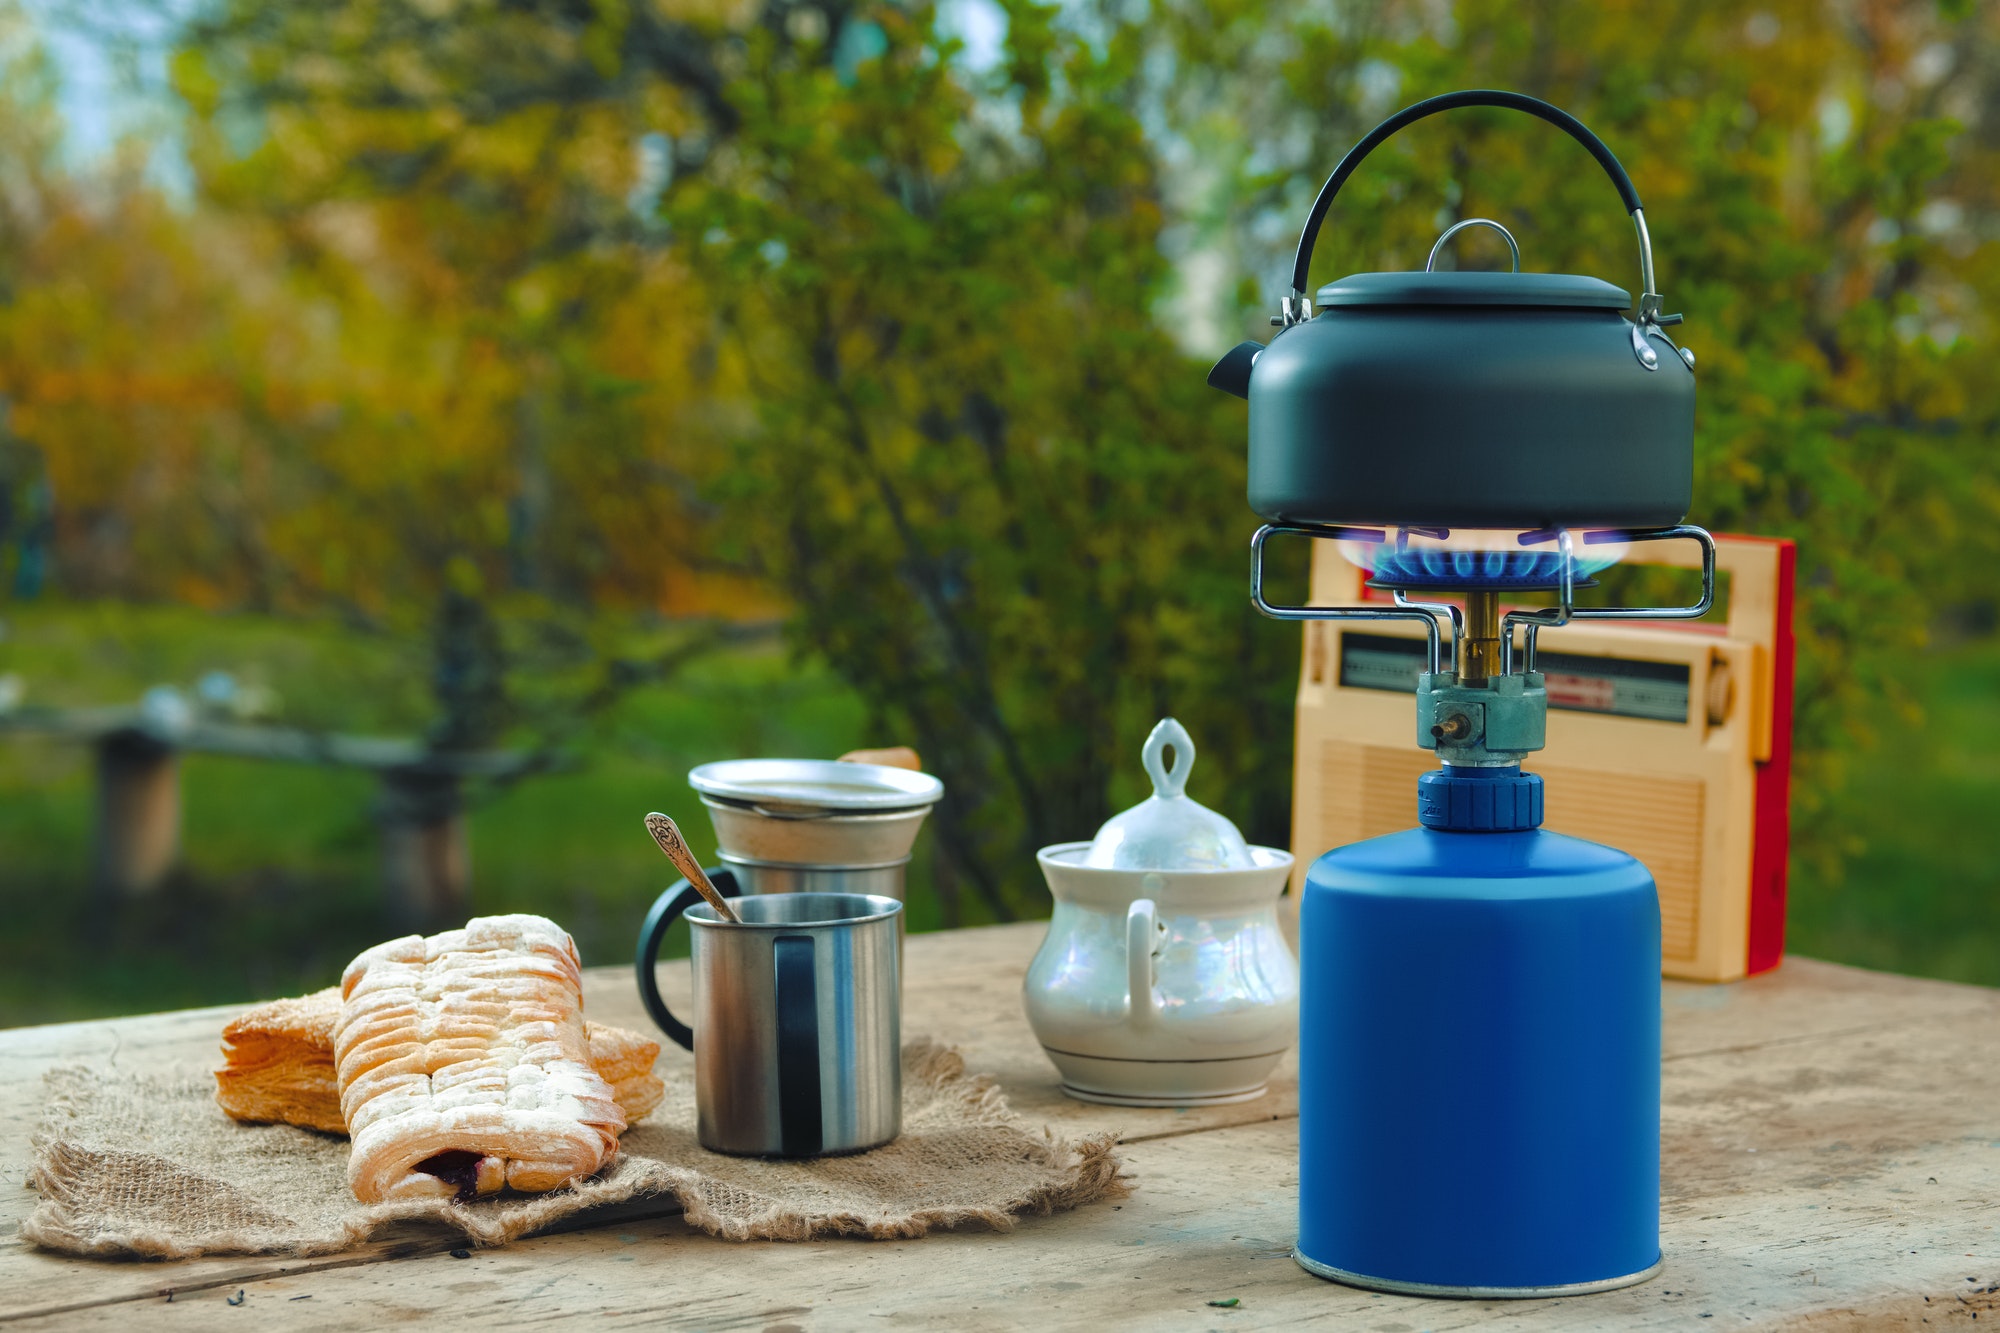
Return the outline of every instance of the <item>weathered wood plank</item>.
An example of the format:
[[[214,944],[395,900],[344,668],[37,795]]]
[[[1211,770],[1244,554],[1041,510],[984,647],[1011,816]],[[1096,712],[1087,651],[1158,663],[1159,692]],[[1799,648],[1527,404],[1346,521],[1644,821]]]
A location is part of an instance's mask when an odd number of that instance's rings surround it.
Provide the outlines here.
[[[1920,1047],[1914,1023],[1890,1043],[1877,1034],[1834,1036],[1781,1048],[1809,1058],[1760,1061],[1741,1051],[1681,1061],[1670,1073],[1664,1275],[1635,1289],[1567,1301],[1438,1303],[1362,1293],[1310,1278],[1288,1259],[1295,1194],[1296,1121],[1276,1121],[1150,1140],[1127,1150],[1139,1189],[1122,1204],[1026,1222],[1013,1234],[961,1233],[912,1242],[729,1246],[665,1219],[532,1240],[460,1261],[438,1254],[360,1268],[290,1274],[244,1285],[246,1310],[263,1326],[315,1329],[477,1316],[489,1328],[526,1328],[582,1316],[697,1329],[1044,1328],[1513,1330],[1827,1327],[1920,1328],[2000,1308],[2000,1067],[1961,1071],[1914,1050],[1885,1061],[1889,1046]],[[1940,1096],[1962,1116],[1939,1115],[1927,1139],[1910,1138],[1885,1155],[1840,1139],[1853,1116],[1892,1116],[1899,1106]],[[229,1284],[144,1304],[149,1323],[199,1328],[231,1317]],[[1731,1187],[1717,1190],[1706,1169],[1718,1122],[1734,1118],[1765,1145]],[[1947,1046],[1992,1039],[1988,1015],[1960,1015],[1931,1034]],[[1769,1097],[1795,1087],[1804,1068],[1829,1076],[1798,1094],[1785,1125],[1764,1132]],[[62,1327],[103,1327],[132,1317],[116,1306],[65,1312]],[[1693,1104],[1717,1109],[1706,1119],[1671,1109]],[[1242,1304],[1227,1311],[1206,1304],[1233,1296]]]
[[[33,1199],[22,1187],[41,1070],[68,1058],[139,1068],[213,1060],[217,1032],[234,1007],[0,1033],[0,1316],[67,1325],[131,1317],[243,1317],[220,1302],[240,1285],[264,1323],[316,1328],[473,1313],[497,1326],[596,1311],[691,1327],[875,1327],[882,1319],[957,1327],[1036,1325],[1532,1327],[1681,1324],[1707,1311],[1732,1326],[1888,1327],[1969,1316],[2000,1275],[2000,993],[1793,960],[1777,974],[1724,988],[1668,984],[1664,1117],[1668,1276],[1635,1291],[1541,1307],[1424,1304],[1348,1293],[1305,1276],[1283,1254],[1291,1232],[1295,1098],[1290,1066],[1263,1102],[1199,1112],[1126,1111],[1063,1099],[1020,1014],[1019,981],[1043,928],[1030,924],[910,938],[907,1026],[959,1044],[975,1067],[999,1075],[1017,1106],[1068,1131],[1123,1128],[1141,1188],[1123,1207],[1025,1223],[1014,1236],[968,1234],[893,1245],[721,1246],[668,1219],[600,1219],[600,1229],[538,1239],[466,1261],[437,1257],[450,1242],[433,1234],[400,1237],[333,1263],[234,1258],[175,1265],[90,1263],[32,1252],[10,1233]],[[626,968],[590,972],[585,1005],[594,1018],[644,1026]],[[670,996],[686,994],[684,964],[661,969]],[[1200,1301],[1234,1293],[1246,1302],[1236,1311],[1211,1310]]]
[[[270,724],[245,724],[196,716],[180,727],[165,725],[136,705],[80,708],[27,707],[0,714],[0,733],[44,735],[63,741],[96,743],[121,735],[175,751],[269,761],[384,770],[401,769],[461,777],[511,777],[530,767],[546,766],[548,759],[517,751],[436,751],[424,740],[309,731]]]
[[[176,751],[135,732],[121,732],[104,737],[96,746],[97,788],[91,876],[92,891],[104,902],[149,893],[163,881],[177,860],[181,833],[181,808]]]
[[[461,783],[455,776],[431,774],[419,770],[385,769],[374,813],[380,842],[383,891],[392,918],[405,930],[420,931],[439,923],[461,921],[466,918],[471,875],[470,845]]]

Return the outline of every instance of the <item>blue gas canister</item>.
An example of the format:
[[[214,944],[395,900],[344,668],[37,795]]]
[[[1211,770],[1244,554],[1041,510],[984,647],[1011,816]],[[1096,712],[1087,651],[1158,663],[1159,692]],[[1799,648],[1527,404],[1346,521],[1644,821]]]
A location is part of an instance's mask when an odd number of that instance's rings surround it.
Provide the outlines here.
[[[1417,1294],[1483,1297],[1582,1293],[1641,1281],[1659,1268],[1660,925],[1654,879],[1631,855],[1540,829],[1540,778],[1514,768],[1446,769],[1422,779],[1422,827],[1338,848],[1310,867],[1301,908],[1300,1201],[1296,1259],[1313,1273],[1356,1285]]]

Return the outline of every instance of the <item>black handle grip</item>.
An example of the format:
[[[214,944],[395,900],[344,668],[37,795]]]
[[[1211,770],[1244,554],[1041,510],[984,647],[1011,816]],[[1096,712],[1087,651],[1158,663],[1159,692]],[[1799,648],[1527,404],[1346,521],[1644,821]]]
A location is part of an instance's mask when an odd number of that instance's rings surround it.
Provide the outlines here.
[[[652,1019],[671,1040],[689,1051],[693,1051],[693,1031],[668,1009],[658,989],[655,968],[659,950],[671,925],[689,909],[705,899],[684,877],[663,893],[651,907],[640,932],[635,961],[638,989],[643,1003]],[[705,868],[705,873],[724,898],[735,898],[741,893],[733,871],[726,868]]]
[[[1402,128],[1439,112],[1471,106],[1487,106],[1518,110],[1540,118],[1560,128],[1584,146],[1609,175],[1629,214],[1639,212],[1643,206],[1628,174],[1606,145],[1574,116],[1544,101],[1523,94],[1498,90],[1465,90],[1437,96],[1411,105],[1375,127],[1345,155],[1316,197],[1301,235],[1295,260],[1292,286],[1294,293],[1306,294],[1313,248],[1324,218],[1338,190],[1376,147]]]
[[[814,939],[808,936],[779,936],[773,944],[781,1153],[788,1157],[806,1157],[819,1155],[823,1144],[820,1063]]]

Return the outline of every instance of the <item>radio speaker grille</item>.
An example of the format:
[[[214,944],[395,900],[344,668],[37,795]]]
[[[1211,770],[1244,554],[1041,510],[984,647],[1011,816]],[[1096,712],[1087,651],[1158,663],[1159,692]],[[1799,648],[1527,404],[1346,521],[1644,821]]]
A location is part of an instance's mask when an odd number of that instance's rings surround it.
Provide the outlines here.
[[[1634,775],[1618,771],[1529,763],[1545,780],[1545,828],[1621,849],[1645,865],[1657,881],[1662,915],[1662,953],[1667,959],[1692,960],[1697,947],[1704,783],[1696,778]],[[1320,827],[1330,847],[1408,829],[1416,824],[1416,778],[1437,765],[1433,755],[1417,749],[1327,739],[1321,745]]]

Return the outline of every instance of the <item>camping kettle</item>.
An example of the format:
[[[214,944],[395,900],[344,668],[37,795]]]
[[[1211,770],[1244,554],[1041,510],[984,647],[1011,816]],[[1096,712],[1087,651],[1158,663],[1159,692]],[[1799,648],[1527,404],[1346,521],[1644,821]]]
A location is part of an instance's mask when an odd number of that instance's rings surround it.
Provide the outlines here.
[[[1416,103],[1376,127],[1347,154],[1318,193],[1298,243],[1292,280],[1270,344],[1243,342],[1218,361],[1207,382],[1249,401],[1248,494],[1251,508],[1272,524],[1319,527],[1359,524],[1540,530],[1559,526],[1649,528],[1678,524],[1692,505],[1694,358],[1665,334],[1682,317],[1661,313],[1644,211],[1631,179],[1602,141],[1573,116],[1543,101],[1512,92],[1473,89]],[[1440,236],[1424,272],[1356,273],[1320,288],[1315,306],[1305,292],[1317,232],[1340,188],[1368,154],[1397,130],[1439,112],[1473,105],[1515,109],[1553,123],[1581,143],[1609,175],[1636,227],[1644,289],[1632,319],[1620,313],[1632,300],[1625,290],[1594,277],[1520,271],[1519,247],[1499,222],[1462,220]],[[1513,272],[1435,272],[1440,251],[1456,232],[1477,225],[1501,231],[1515,257]]]

